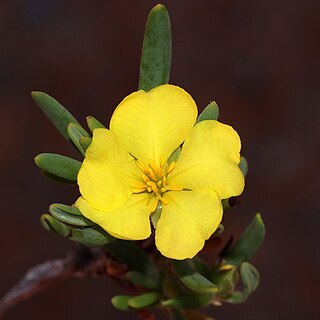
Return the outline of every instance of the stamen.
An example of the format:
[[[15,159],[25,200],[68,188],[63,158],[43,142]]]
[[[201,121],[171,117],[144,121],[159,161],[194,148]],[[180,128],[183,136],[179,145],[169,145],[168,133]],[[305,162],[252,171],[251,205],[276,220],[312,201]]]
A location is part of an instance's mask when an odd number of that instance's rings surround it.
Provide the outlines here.
[[[159,193],[158,189],[155,183],[151,185],[151,187],[154,193],[157,194]]]
[[[145,188],[133,188],[132,191],[134,193],[141,193],[145,191],[147,189]]]
[[[134,188],[144,188],[146,187],[144,183],[140,181],[137,180],[135,181],[130,185]]]
[[[157,166],[154,160],[149,160],[149,164],[155,174],[158,178],[161,178],[163,173],[162,174],[162,170],[158,167]]]
[[[164,204],[167,205],[168,204],[168,200],[160,196],[156,197]]]
[[[166,174],[168,174],[174,170],[176,163],[173,161],[168,167],[166,171]]]
[[[142,178],[145,183],[147,183],[150,179],[146,176],[148,175],[142,174]]]
[[[184,188],[178,185],[176,186],[167,186],[167,175],[173,171],[176,165],[176,161],[169,164],[168,166],[164,157],[163,154],[160,158],[160,165],[159,167],[155,161],[151,159],[147,165],[140,161],[136,159],[136,163],[138,167],[142,172],[141,176],[142,180],[137,180],[133,181],[132,185],[132,193],[138,193],[147,192],[154,195],[154,197],[150,197],[150,203],[148,200],[148,206],[151,205],[151,212],[155,212],[160,200],[164,205],[168,205],[168,200],[162,196],[166,191],[182,191]]]
[[[148,173],[149,177],[153,180],[158,180],[155,175],[155,174],[151,168],[148,168]]]
[[[165,165],[165,159],[163,155],[161,155],[160,160],[160,168],[163,169]]]
[[[148,174],[148,167],[144,165],[141,161],[137,160],[136,159],[136,163],[139,169],[143,172],[147,174]]]

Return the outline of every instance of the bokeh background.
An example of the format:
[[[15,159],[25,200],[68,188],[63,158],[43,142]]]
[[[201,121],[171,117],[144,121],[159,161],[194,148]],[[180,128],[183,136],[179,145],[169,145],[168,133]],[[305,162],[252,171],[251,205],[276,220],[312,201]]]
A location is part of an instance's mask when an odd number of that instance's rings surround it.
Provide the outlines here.
[[[191,93],[201,110],[213,99],[220,105],[220,121],[233,125],[240,134],[243,144],[243,153],[249,161],[250,169],[245,192],[241,198],[243,205],[225,214],[224,223],[228,234],[239,235],[257,211],[262,212],[267,228],[267,235],[264,245],[251,262],[261,271],[261,285],[255,294],[244,305],[228,305],[208,309],[208,313],[220,320],[319,319],[319,273],[320,269],[319,242],[320,213],[319,208],[319,136],[320,132],[319,49],[320,12],[319,1],[235,0],[226,1],[210,0],[187,0],[183,1],[163,1],[171,15],[173,34],[173,59],[171,83],[179,85]],[[66,106],[83,124],[86,115],[93,115],[107,124],[114,108],[123,98],[137,88],[140,54],[146,17],[157,1],[0,0],[0,151],[1,200],[0,265],[0,296],[4,295],[30,267],[45,260],[62,257],[71,250],[71,243],[43,230],[39,223],[39,217],[52,202],[72,203],[78,194],[77,188],[49,181],[42,177],[32,158],[40,152],[55,152],[78,158],[77,152],[60,135],[30,99],[30,90],[40,90],[49,93]],[[9,311],[4,318],[9,320],[20,319],[136,319],[135,315],[113,310],[109,298],[121,291],[111,281],[92,279],[81,280],[73,279],[60,284]]]

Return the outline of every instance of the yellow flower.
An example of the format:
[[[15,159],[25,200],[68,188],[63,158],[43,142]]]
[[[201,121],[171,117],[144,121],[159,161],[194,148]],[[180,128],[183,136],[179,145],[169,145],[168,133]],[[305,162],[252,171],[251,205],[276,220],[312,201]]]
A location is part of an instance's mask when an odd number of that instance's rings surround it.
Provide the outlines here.
[[[162,211],[156,227],[155,243],[158,249],[164,256],[176,259],[193,258],[203,247],[205,242],[219,226],[222,216],[221,200],[242,193],[244,186],[244,179],[239,167],[241,142],[239,136],[231,127],[217,121],[207,120],[194,125],[197,117],[197,107],[191,96],[181,88],[171,85],[162,85],[148,92],[141,90],[126,97],[115,110],[110,123],[110,129],[94,129],[92,142],[86,152],[86,156],[78,175],[78,183],[82,197],[77,200],[76,205],[85,216],[99,225],[116,238],[132,240],[147,239],[151,235],[150,216],[161,203]],[[167,163],[169,156],[183,143],[182,152],[177,162]]]

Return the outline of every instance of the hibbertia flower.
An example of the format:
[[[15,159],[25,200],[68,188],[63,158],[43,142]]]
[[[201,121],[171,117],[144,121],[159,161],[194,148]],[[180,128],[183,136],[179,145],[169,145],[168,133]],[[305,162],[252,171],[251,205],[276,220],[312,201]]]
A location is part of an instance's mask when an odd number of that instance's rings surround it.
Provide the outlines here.
[[[171,85],[161,85],[148,92],[141,90],[128,95],[116,108],[110,122],[110,129],[94,129],[92,142],[86,152],[85,158],[78,175],[78,184],[82,195],[75,203],[83,215],[99,225],[116,238],[131,240],[140,240],[148,238],[151,233],[150,217],[161,204],[161,215],[156,225],[155,240],[158,250],[166,257],[177,259],[193,258],[203,247],[205,242],[219,226],[223,213],[221,200],[241,194],[244,187],[244,177],[239,168],[241,142],[239,136],[232,127],[213,120],[206,120],[195,124],[198,112],[195,102],[189,94],[179,87]],[[169,156],[182,144],[182,151],[177,161],[168,163]]]

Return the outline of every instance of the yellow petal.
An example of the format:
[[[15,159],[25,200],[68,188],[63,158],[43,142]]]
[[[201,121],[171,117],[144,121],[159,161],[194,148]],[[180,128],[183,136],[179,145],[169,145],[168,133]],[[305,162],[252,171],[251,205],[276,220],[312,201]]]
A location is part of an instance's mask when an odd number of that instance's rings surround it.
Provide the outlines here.
[[[222,217],[222,208],[220,199],[215,191],[208,189],[203,189],[194,191],[170,192],[165,193],[165,197],[168,201],[168,205],[163,205],[161,216],[157,224],[156,235],[156,245],[159,251],[166,257],[180,260],[193,257],[203,248],[205,240],[210,237],[220,224]]]
[[[80,197],[75,204],[79,209],[83,215],[97,224],[107,231],[108,233],[117,238],[129,240],[140,240],[148,238],[151,234],[150,219],[149,220],[150,212],[150,207],[148,204],[150,198],[149,194],[143,193],[145,194],[134,194],[119,208],[111,212],[100,211],[92,207],[84,198]]]
[[[146,164],[152,159],[159,165],[161,156],[164,156],[166,161],[171,154],[185,139],[191,130],[195,122],[197,115],[197,108],[195,103],[191,96],[185,91],[177,86],[169,85],[162,85],[148,92],[142,90],[133,93],[125,98],[118,106],[114,112],[110,122],[110,130],[114,132],[122,141],[131,154],[138,159]]]
[[[237,133],[232,127],[213,120],[209,120],[200,122],[195,126],[186,140],[183,146],[181,154],[172,173],[168,178],[168,185],[181,185],[185,188],[193,190],[200,188],[211,188],[216,191],[221,199],[227,198],[241,194],[244,187],[244,178],[242,173],[238,166],[240,159],[241,142]]]
[[[113,133],[106,129],[94,129],[92,142],[86,152],[86,156],[78,175],[78,183],[82,196],[96,209],[104,211],[111,211],[121,206],[124,202],[128,200],[132,193],[132,181],[136,176],[138,170],[133,159],[126,150],[124,146],[118,141]]]

